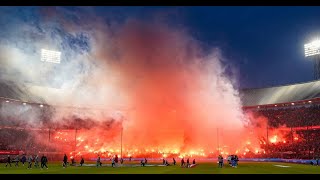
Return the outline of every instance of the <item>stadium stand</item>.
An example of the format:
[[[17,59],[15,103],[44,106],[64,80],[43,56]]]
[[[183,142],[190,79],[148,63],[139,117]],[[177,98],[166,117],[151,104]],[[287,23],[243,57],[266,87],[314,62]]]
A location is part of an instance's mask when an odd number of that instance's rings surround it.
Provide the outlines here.
[[[256,117],[261,116],[267,117],[270,128],[278,128],[284,125],[293,130],[287,134],[288,143],[271,143],[267,146],[262,144],[261,147],[267,150],[268,154],[256,155],[248,153],[246,157],[255,157],[284,158],[291,158],[310,159],[315,157],[319,157],[320,149],[320,118],[320,81],[314,81],[305,83],[281,86],[255,89],[245,89],[240,91],[244,112],[252,112]],[[0,150],[25,150],[26,146],[22,145],[25,138],[30,142],[29,146],[35,148],[45,151],[49,150],[39,145],[33,144],[33,137],[27,135],[26,130],[5,128],[2,127],[8,125],[14,126],[23,125],[20,117],[15,117],[14,114],[9,118],[4,119],[0,114],[0,142]],[[0,97],[16,99],[17,100],[31,102],[39,109],[38,103],[43,103],[42,99],[26,92],[23,86],[16,86],[15,83],[5,82],[0,82]],[[50,115],[49,111],[54,111],[54,107],[45,106],[41,108],[44,113],[43,119],[49,120]],[[64,128],[72,127],[74,123],[83,126],[89,121],[83,122],[78,120],[70,122],[69,126]],[[293,132],[299,136],[299,141],[292,140],[292,134]],[[5,100],[0,103],[0,109],[4,104]],[[47,137],[47,131],[45,131],[43,136]],[[15,134],[19,134],[19,136],[12,136]],[[14,146],[11,142],[16,142]]]
[[[304,83],[272,87],[253,89],[243,89],[241,92],[241,100],[242,98],[244,112],[250,112],[256,117],[266,117],[268,120],[268,128],[279,128],[284,126],[292,129],[286,135],[287,140],[286,143],[270,143],[268,145],[262,145],[264,149],[268,149],[267,157],[280,158],[296,158],[309,159],[319,157],[320,153],[320,141],[318,137],[320,137],[320,81],[313,81]],[[299,140],[293,140],[293,133],[299,135]]]
[[[29,102],[44,103],[45,101],[41,98],[35,95],[28,92],[28,87],[24,85],[19,85],[19,87],[16,83],[8,81],[0,80],[0,97],[1,97],[9,99],[21,100],[19,101]]]

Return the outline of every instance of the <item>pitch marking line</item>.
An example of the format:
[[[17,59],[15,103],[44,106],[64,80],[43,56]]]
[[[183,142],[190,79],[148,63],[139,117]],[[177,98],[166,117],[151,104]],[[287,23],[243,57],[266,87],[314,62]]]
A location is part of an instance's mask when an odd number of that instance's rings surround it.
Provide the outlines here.
[[[274,165],[274,166],[287,168],[288,167],[292,167],[290,166],[278,165]]]

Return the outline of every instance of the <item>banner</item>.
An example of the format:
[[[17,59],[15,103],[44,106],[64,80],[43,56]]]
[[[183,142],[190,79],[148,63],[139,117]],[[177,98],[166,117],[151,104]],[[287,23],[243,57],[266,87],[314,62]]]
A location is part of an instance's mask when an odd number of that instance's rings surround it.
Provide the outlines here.
[[[0,150],[0,155],[19,155],[19,152],[21,151],[17,150]]]

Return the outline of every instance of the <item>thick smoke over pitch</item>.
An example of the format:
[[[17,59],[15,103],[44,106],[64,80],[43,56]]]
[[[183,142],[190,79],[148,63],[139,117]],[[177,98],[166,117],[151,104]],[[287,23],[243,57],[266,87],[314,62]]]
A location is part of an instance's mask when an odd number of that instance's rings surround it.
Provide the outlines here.
[[[113,134],[104,139],[106,145],[110,142],[119,143],[120,129],[118,125],[106,127],[102,122],[110,122],[110,124],[122,123],[124,148],[135,147],[157,147],[175,149],[182,151],[199,148],[215,150],[218,144],[229,146],[230,150],[235,150],[242,143],[236,137],[242,137],[246,120],[241,109],[241,104],[238,92],[225,72],[221,61],[223,57],[218,49],[214,49],[209,53],[204,53],[198,42],[190,36],[182,29],[178,29],[163,22],[152,21],[144,22],[129,18],[122,23],[109,23],[91,14],[82,15],[62,9],[57,8],[53,11],[43,11],[41,22],[35,26],[24,22],[21,30],[11,31],[12,36],[0,45],[1,57],[2,79],[14,82],[19,85],[27,83],[32,84],[43,82],[36,86],[28,86],[28,93],[35,94],[45,100],[46,104],[65,106],[80,106],[105,109],[105,111],[83,110],[78,111],[62,108],[56,108],[51,118],[52,122],[63,124],[76,117],[86,121],[95,128],[94,136],[100,136],[95,132]],[[40,62],[39,54],[40,48],[49,48],[61,51],[63,55],[61,63],[55,66]],[[40,86],[52,86],[52,81],[60,83],[60,88],[44,88]],[[11,37],[21,32],[24,31],[24,39],[20,36]],[[42,79],[45,73],[45,81]]]

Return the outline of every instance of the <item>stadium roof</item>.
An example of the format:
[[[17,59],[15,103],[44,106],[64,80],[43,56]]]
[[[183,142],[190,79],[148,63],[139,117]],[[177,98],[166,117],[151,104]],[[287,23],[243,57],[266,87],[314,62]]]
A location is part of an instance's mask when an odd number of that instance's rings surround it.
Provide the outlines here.
[[[244,89],[240,90],[241,98],[243,106],[254,106],[272,104],[276,104],[283,103],[300,101],[317,98],[320,98],[320,80],[314,81],[304,83],[294,84],[273,87],[250,89]],[[45,103],[44,99],[35,95],[30,93],[29,88],[26,86],[17,85],[13,82],[9,82],[1,80],[0,83],[0,96],[5,98],[14,99],[26,102],[41,103]]]
[[[7,81],[0,80],[0,97],[19,100],[26,102],[34,102],[43,103],[44,101],[43,99],[35,95],[31,94],[28,92],[28,88],[26,86],[22,85],[19,85],[19,87],[16,83]]]
[[[242,100],[243,106],[251,106],[271,104],[275,104],[282,103],[299,101],[311,99],[320,97],[320,80],[316,81],[314,81],[303,83],[287,85],[272,87],[252,89],[245,89],[241,90]]]

